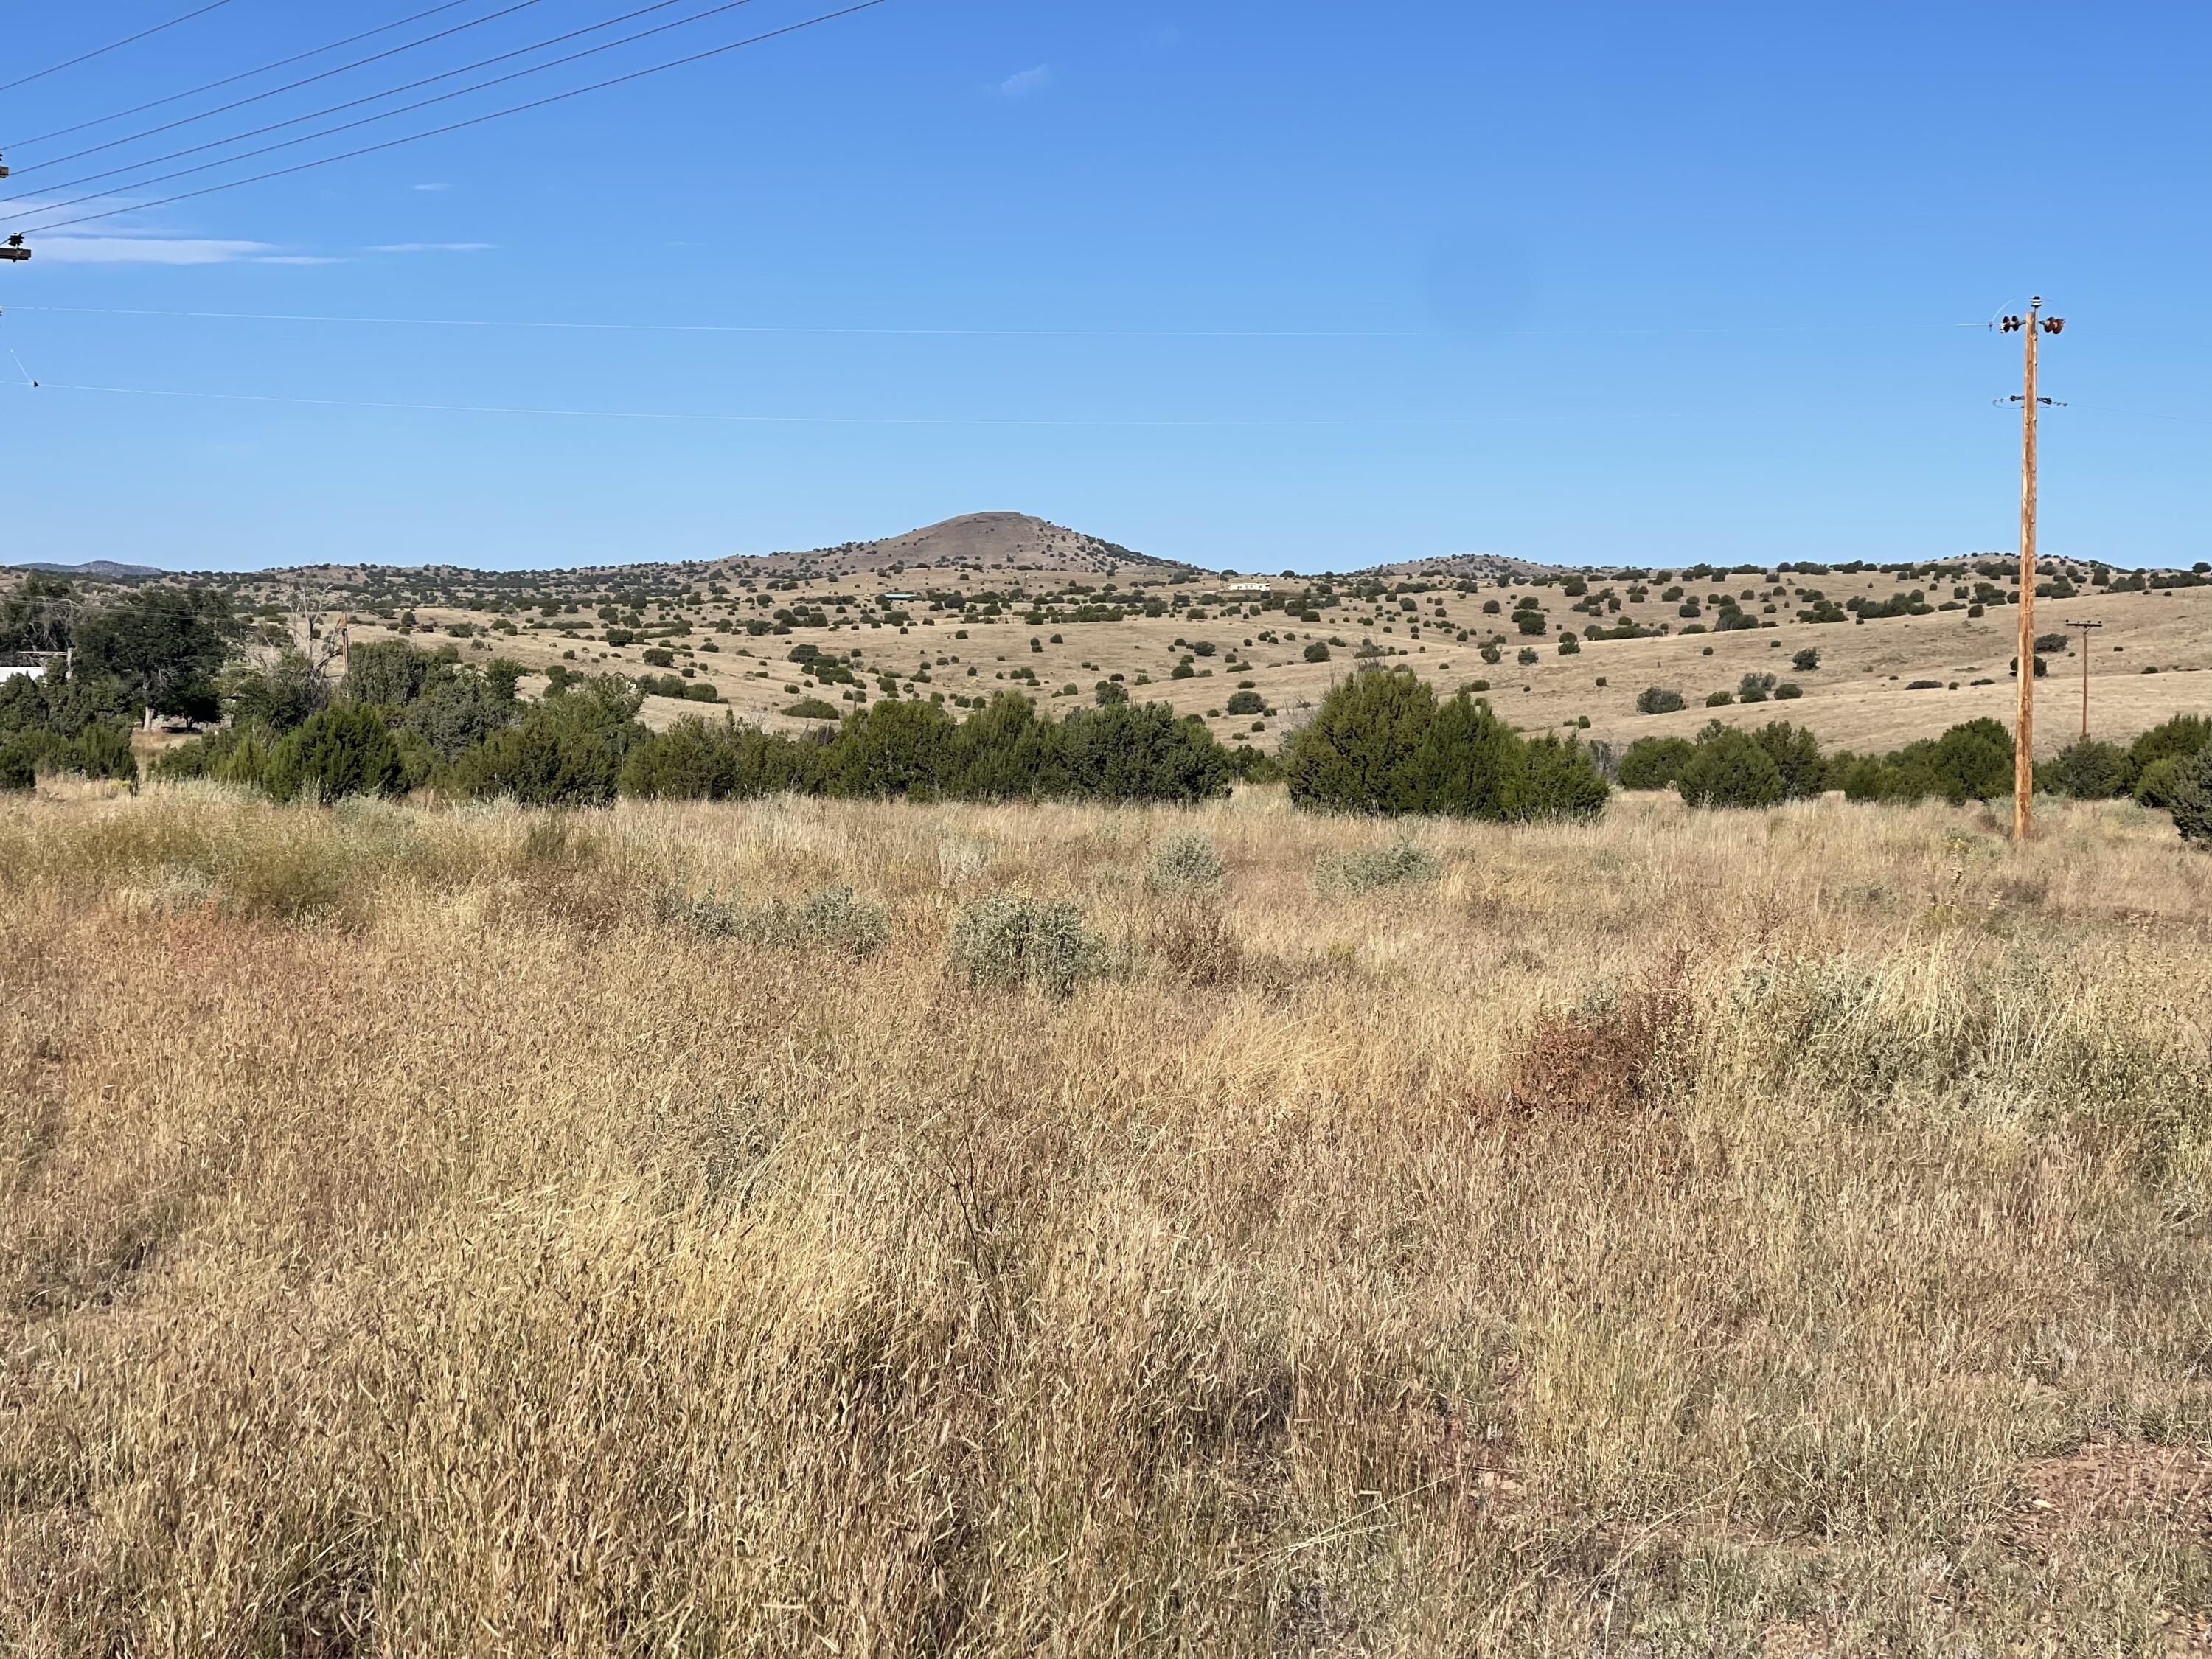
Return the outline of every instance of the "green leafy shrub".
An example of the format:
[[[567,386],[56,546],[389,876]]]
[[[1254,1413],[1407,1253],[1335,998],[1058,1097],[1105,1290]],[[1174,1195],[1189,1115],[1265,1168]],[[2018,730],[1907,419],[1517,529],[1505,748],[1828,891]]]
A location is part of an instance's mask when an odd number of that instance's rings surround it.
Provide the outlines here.
[[[1325,894],[1358,896],[1383,889],[1434,883],[1442,874],[1442,865],[1434,854],[1409,842],[1402,841],[1323,859],[1316,867],[1316,885]]]
[[[87,724],[68,746],[66,768],[87,778],[116,779],[136,784],[140,773],[129,735],[117,726],[101,720]]]
[[[2169,810],[2183,840],[2212,846],[2212,747],[2206,747],[2192,757],[2177,762],[2168,786]]]
[[[788,717],[807,720],[836,721],[841,718],[840,711],[833,705],[818,698],[805,697],[786,706],[781,712]]]
[[[531,708],[520,722],[500,731],[459,758],[447,775],[457,793],[477,799],[508,797],[525,805],[558,806],[605,805],[613,801],[628,755],[651,735],[635,718],[642,694],[617,678],[605,677],[580,687],[573,683]]]
[[[1709,694],[1704,701],[1708,708],[1727,706],[1734,702],[1735,694],[1727,690],[1717,690]]]
[[[2086,800],[2112,799],[2129,793],[2129,757],[2117,744],[2087,738],[2069,744],[2051,760],[2037,766],[2036,787]]]
[[[21,793],[31,791],[35,787],[36,776],[33,763],[25,750],[11,743],[0,747],[0,793]]]
[[[1212,838],[1201,830],[1188,830],[1170,832],[1155,848],[1148,868],[1148,881],[1154,892],[1172,896],[1206,892],[1218,888],[1225,878],[1225,867]]]
[[[1645,714],[1655,714],[1679,711],[1686,706],[1686,698],[1679,690],[1653,686],[1638,694],[1635,705],[1638,712]]]
[[[1230,783],[1233,767],[1227,751],[1196,717],[1178,716],[1168,704],[1123,704],[1073,711],[1057,726],[1056,747],[1066,792],[1080,799],[1111,801],[1198,801],[1222,793]]]
[[[271,756],[281,739],[277,732],[260,719],[250,717],[167,751],[152,764],[150,775],[164,781],[206,780],[243,787],[261,787]]]
[[[821,752],[817,745],[787,740],[749,726],[739,726],[727,714],[718,723],[690,714],[637,744],[628,755],[620,778],[621,793],[643,799],[741,800],[810,787],[812,759]]]
[[[1081,906],[1069,902],[1045,903],[1023,893],[1002,890],[986,896],[957,918],[949,939],[951,960],[973,987],[1025,986],[1062,997],[1069,995],[1079,983],[1103,973],[1109,957],[1104,940],[1090,928]]]
[[[1821,653],[1818,649],[1808,647],[1798,651],[1793,655],[1791,664],[1794,672],[1803,673],[1816,672],[1820,665]]]
[[[1776,700],[1795,700],[1803,697],[1802,688],[1794,683],[1784,682],[1776,686],[1773,694]]]
[[[1969,800],[1991,800],[2008,794],[2013,787],[2013,742],[2010,732],[1996,720],[1984,718],[1952,727],[1936,739],[1923,739],[1882,757],[1837,756],[1831,768],[1849,799],[1913,803],[1934,794],[1955,805]]]
[[[1311,663],[1321,663],[1331,660],[1329,647],[1324,642],[1314,641],[1306,645],[1303,653],[1304,660]]]
[[[1696,751],[1696,744],[1681,737],[1649,738],[1638,738],[1622,753],[1617,781],[1623,789],[1648,790],[1673,787],[1681,770]]]
[[[2162,756],[2142,769],[2131,793],[2132,798],[2137,804],[2148,807],[2170,810],[2172,804],[2174,783],[2184,761],[2182,757]]]
[[[1685,802],[1692,807],[1740,808],[1773,806],[1789,797],[1789,786],[1781,770],[1765,748],[1749,734],[1729,727],[1709,728],[1698,741],[1691,757],[1679,769],[1674,785]]]
[[[1225,706],[1227,714],[1232,716],[1248,716],[1264,713],[1266,706],[1265,699],[1256,690],[1240,690],[1230,696]]]
[[[1440,706],[1432,688],[1406,670],[1370,671],[1334,688],[1313,720],[1292,737],[1284,763],[1294,803],[1308,809],[1389,814],[1432,812],[1502,821],[1592,814],[1601,810],[1610,787],[1584,748],[1551,737],[1525,741],[1498,720],[1487,705],[1463,690]]]
[[[1777,688],[1777,678],[1773,673],[1747,672],[1741,678],[1736,695],[1739,702],[1747,704],[1767,702]]]
[[[358,703],[341,703],[319,712],[276,744],[262,773],[262,786],[276,799],[329,803],[356,794],[386,794],[399,789],[405,775],[399,750],[378,708]]]

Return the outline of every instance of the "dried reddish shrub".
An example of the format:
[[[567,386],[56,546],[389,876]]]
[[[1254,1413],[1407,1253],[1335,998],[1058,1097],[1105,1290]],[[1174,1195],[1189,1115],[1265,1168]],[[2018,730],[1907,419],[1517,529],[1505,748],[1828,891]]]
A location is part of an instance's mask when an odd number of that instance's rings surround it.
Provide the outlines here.
[[[1519,1044],[1508,1073],[1502,1103],[1506,1113],[1526,1117],[1600,1117],[1630,1114],[1642,1109],[1653,1097],[1667,1057],[1676,1048],[1687,1028],[1690,1003],[1680,954],[1662,963],[1644,982],[1603,1005],[1550,1011],[1538,1017]]]

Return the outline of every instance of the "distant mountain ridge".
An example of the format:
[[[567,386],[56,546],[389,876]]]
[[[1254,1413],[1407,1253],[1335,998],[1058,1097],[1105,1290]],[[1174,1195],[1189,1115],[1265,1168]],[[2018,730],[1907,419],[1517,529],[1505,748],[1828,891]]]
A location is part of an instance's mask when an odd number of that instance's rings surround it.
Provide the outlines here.
[[[82,579],[115,581],[135,580],[162,576],[170,574],[156,567],[122,563],[107,560],[94,560],[75,565],[43,562],[13,564],[8,568],[31,573],[77,577]]]

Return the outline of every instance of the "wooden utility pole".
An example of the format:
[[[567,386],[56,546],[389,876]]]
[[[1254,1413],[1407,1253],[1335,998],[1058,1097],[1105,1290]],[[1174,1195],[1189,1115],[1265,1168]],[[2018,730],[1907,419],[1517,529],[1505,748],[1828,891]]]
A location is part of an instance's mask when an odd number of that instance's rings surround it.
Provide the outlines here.
[[[2041,400],[2037,392],[2038,343],[2039,333],[2058,334],[2063,327],[2063,319],[2041,317],[2039,296],[2032,298],[2026,316],[2008,315],[2001,319],[2002,331],[2024,333],[2024,390],[2019,399],[2023,410],[2022,480],[2020,543],[2020,611],[2017,664],[2018,695],[2015,739],[2014,840],[2025,842],[2032,834],[2034,606],[2036,569],[2037,461],[2037,414]]]
[[[2086,742],[2089,735],[2090,633],[2104,625],[2101,621],[2076,621],[2069,619],[2063,623],[2066,628],[2082,630],[2081,649],[2082,659],[2081,738]]]

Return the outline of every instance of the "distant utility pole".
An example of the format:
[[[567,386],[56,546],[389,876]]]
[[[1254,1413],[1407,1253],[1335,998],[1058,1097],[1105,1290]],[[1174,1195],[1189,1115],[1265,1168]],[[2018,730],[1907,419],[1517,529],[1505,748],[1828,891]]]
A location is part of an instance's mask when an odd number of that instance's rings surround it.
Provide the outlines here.
[[[2020,607],[2017,665],[2018,695],[2015,740],[2014,840],[2025,842],[2032,834],[2034,605],[2036,569],[2037,454],[2037,416],[2039,406],[2052,401],[2039,398],[2037,391],[2038,336],[2045,331],[2055,336],[2063,330],[2063,319],[2040,315],[2041,297],[2034,296],[2025,316],[2006,315],[2000,324],[2003,332],[2024,332],[2024,392],[2016,399],[2023,409],[2023,447],[2020,556]]]
[[[2063,623],[2066,628],[2082,630],[2081,651],[2082,654],[2081,716],[2081,737],[2085,742],[2089,737],[2090,632],[2105,625],[2101,621],[2076,621],[2069,619]]]

